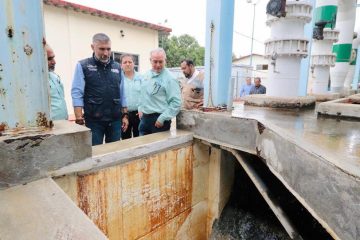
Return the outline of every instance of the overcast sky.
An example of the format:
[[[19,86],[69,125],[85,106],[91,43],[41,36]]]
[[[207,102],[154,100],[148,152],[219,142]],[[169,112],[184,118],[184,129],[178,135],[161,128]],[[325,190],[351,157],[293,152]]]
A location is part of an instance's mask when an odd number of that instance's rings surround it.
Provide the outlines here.
[[[160,24],[172,28],[172,35],[178,36],[185,33],[194,36],[203,47],[205,44],[206,8],[206,0],[115,0],[66,0],[68,1],[125,16],[157,24]],[[254,5],[245,0],[235,0],[234,18],[233,51],[237,56],[241,56],[250,54],[251,44],[252,24]],[[256,3],[255,8],[254,47],[253,52],[262,54],[264,50],[264,41],[269,38],[270,30],[265,24],[266,18],[266,5],[269,0],[252,0],[253,3]],[[357,30],[360,26],[360,21],[357,21]],[[357,9],[358,17],[360,14],[360,8]]]

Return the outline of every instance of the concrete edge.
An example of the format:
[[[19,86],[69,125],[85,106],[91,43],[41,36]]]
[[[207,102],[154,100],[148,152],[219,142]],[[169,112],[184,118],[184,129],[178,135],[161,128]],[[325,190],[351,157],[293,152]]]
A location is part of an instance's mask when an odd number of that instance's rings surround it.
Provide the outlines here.
[[[120,164],[126,163],[134,159],[140,158],[163,151],[169,149],[175,148],[184,145],[191,145],[193,140],[193,134],[190,132],[176,136],[167,135],[160,139],[155,141],[151,142],[144,143],[139,145],[135,145],[129,148],[122,149],[108,153],[94,156],[83,161],[72,164],[64,167],[55,171],[48,173],[48,176],[55,177],[76,173],[81,174],[87,174],[98,170],[104,168]],[[121,144],[121,140],[119,143]]]

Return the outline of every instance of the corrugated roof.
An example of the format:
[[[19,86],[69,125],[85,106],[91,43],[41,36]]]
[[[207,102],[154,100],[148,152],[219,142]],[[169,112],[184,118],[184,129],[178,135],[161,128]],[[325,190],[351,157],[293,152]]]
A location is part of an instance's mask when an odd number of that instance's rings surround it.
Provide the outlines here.
[[[107,12],[93,8],[65,1],[59,0],[43,0],[44,4],[55,6],[60,8],[71,9],[77,12],[82,12],[82,13],[109,19],[111,20],[118,21],[137,26],[147,28],[161,32],[166,33],[170,33],[173,29],[162,26],[135,19],[115,14]]]

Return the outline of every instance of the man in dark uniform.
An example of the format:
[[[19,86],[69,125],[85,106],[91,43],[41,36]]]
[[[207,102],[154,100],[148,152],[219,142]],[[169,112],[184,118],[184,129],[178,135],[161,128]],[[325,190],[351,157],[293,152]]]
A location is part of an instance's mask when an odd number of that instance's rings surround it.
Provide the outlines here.
[[[93,56],[82,60],[77,63],[74,75],[72,87],[72,97],[75,116],[77,124],[85,124],[92,132],[92,145],[102,144],[105,138],[106,143],[120,140],[121,134],[121,129],[126,130],[128,125],[128,116],[126,98],[124,92],[124,84],[121,75],[120,64],[110,59],[111,53],[111,42],[108,36],[102,33],[98,33],[93,36],[91,47],[93,51]]]

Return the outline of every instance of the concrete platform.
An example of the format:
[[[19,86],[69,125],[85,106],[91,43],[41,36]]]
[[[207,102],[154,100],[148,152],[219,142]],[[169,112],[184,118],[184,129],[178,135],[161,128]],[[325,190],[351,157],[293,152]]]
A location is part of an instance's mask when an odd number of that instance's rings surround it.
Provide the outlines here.
[[[309,94],[309,96],[312,96],[316,98],[316,102],[323,102],[339,99],[340,97],[340,93],[327,93],[323,94]]]
[[[273,173],[327,230],[336,239],[358,239],[360,232],[359,224],[360,212],[360,122],[331,119],[318,119],[313,110],[297,110],[288,111],[275,109],[246,106],[241,109],[237,109],[232,113],[204,113],[192,111],[183,111],[179,114],[177,124],[178,128],[194,131],[194,138],[202,139],[214,144],[225,146],[255,154],[262,158]]]
[[[23,130],[19,129],[4,132],[0,139],[0,189],[2,189],[16,185],[33,181],[47,176],[48,172],[56,170],[69,164],[83,160],[91,156],[92,152],[91,143],[91,134],[89,129],[68,121],[63,120],[61,121],[55,121],[53,129],[45,128],[36,128]]]
[[[96,226],[75,204],[60,188],[52,179],[47,178],[30,183],[26,185],[21,185],[4,190],[0,190],[0,240],[7,240],[53,239],[59,240],[78,239],[97,240],[108,239]]]
[[[321,103],[316,107],[316,111],[319,116],[331,117],[339,119],[346,118],[352,118],[359,119],[360,121],[360,96],[358,95],[353,95],[348,97],[322,103]]]
[[[280,108],[293,109],[306,108],[310,108],[315,106],[316,99],[312,96],[296,97],[278,97],[268,96],[264,94],[256,94],[252,95],[249,95],[242,98],[245,102],[245,106],[246,105],[261,107]]]
[[[101,145],[93,146],[93,156],[83,161],[74,163],[49,173],[53,177],[71,174],[71,173],[84,174],[97,171],[104,168],[126,163],[137,158],[146,156],[170,149],[181,145],[192,144],[193,136],[192,132],[179,130],[174,130],[170,131],[167,131],[144,136]]]

